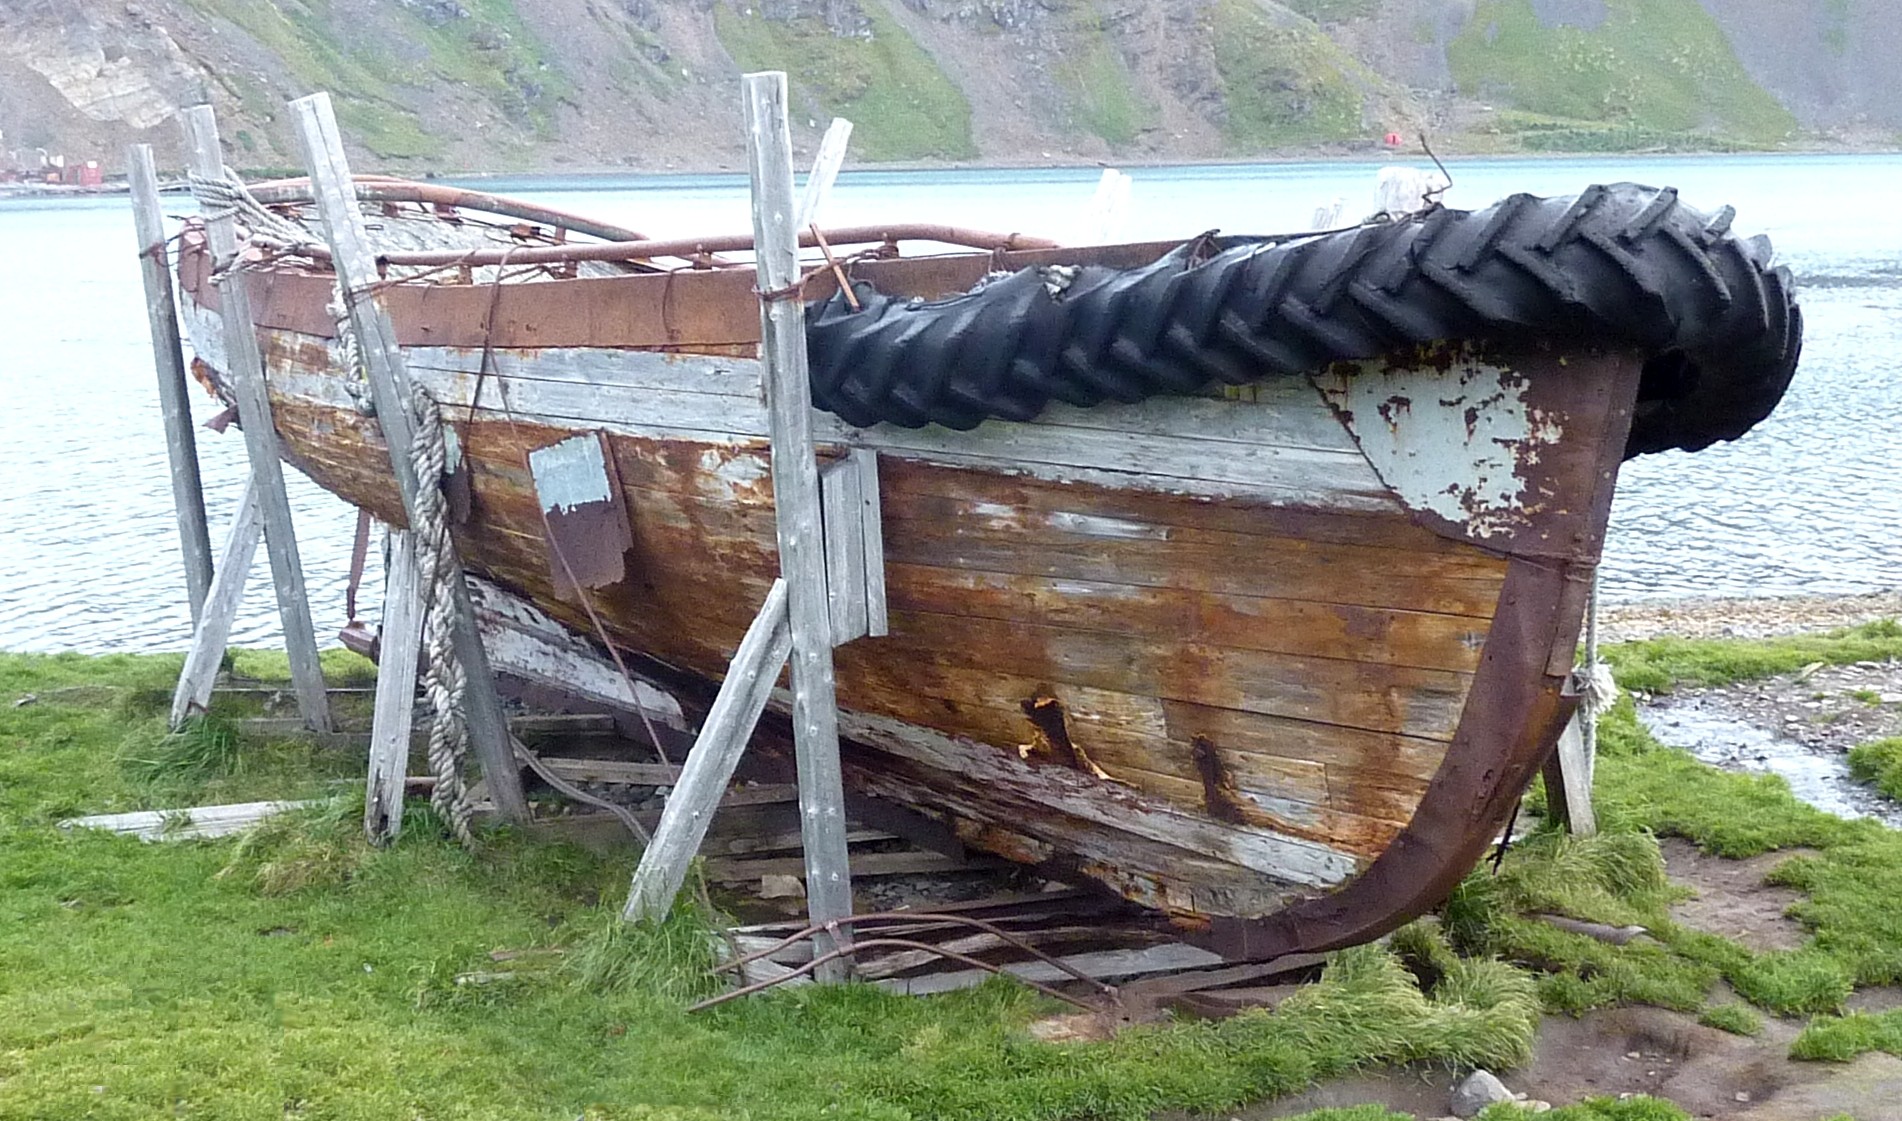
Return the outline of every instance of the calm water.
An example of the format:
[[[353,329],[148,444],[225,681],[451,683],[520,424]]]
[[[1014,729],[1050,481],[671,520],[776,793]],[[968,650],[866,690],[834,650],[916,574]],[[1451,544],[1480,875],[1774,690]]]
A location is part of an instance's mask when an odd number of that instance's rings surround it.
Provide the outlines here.
[[[1800,376],[1777,414],[1741,441],[1693,456],[1672,453],[1628,463],[1621,481],[1603,579],[1609,599],[1859,592],[1902,586],[1902,552],[1894,542],[1902,517],[1902,212],[1892,204],[1902,156],[1456,162],[1449,204],[1477,208],[1509,192],[1570,193],[1591,182],[1625,179],[1678,186],[1694,206],[1736,205],[1739,231],[1768,233],[1799,278],[1809,334]],[[0,650],[157,650],[182,648],[189,632],[130,213],[124,198],[0,201],[0,580]],[[1315,209],[1343,197],[1348,217],[1372,208],[1374,169],[1365,163],[1137,169],[1121,238],[1181,237],[1207,228],[1254,233],[1305,228]],[[1073,237],[1097,176],[1092,170],[846,173],[825,215],[838,224],[913,218]],[[744,181],[734,177],[492,181],[480,185],[625,223],[653,236],[747,228]],[[292,473],[297,526],[320,637],[340,627],[354,511]],[[199,436],[215,547],[233,510],[242,468],[242,438]],[[277,627],[262,553],[235,642],[269,644]]]

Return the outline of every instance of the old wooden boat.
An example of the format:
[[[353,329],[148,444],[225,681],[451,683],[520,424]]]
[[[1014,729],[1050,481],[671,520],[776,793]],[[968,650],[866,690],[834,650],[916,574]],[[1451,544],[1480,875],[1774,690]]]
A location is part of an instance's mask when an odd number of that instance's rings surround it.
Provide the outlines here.
[[[1370,939],[1436,904],[1481,855],[1574,711],[1566,683],[1620,463],[1631,455],[1735,439],[1773,409],[1795,369],[1802,330],[1790,280],[1762,240],[1733,237],[1730,211],[1697,213],[1668,191],[1618,184],[1560,200],[1517,196],[1477,213],[1438,208],[1321,236],[1224,238],[1078,249],[928,226],[833,230],[804,290],[821,457],[875,451],[890,633],[841,646],[836,659],[848,785],[936,819],[966,845],[1097,882],[1170,915],[1186,935],[1232,957],[1261,957]],[[360,180],[362,204],[384,240],[385,299],[415,379],[438,400],[459,444],[466,513],[453,533],[470,572],[584,637],[600,633],[691,713],[710,693],[777,571],[754,284],[744,237],[666,241],[442,187]],[[245,266],[284,455],[319,484],[394,525],[404,518],[380,436],[336,326],[332,278],[321,251],[259,237]],[[544,520],[537,453],[580,437],[605,451],[588,518]],[[219,307],[202,238],[188,230],[178,268],[202,377],[223,393]],[[293,183],[259,192],[282,216],[316,226]]]

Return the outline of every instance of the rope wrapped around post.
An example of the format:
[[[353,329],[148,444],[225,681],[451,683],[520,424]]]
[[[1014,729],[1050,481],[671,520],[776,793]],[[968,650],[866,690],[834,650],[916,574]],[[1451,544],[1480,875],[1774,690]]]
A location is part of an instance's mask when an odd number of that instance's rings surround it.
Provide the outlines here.
[[[473,847],[472,812],[463,772],[470,742],[463,708],[464,668],[454,652],[455,606],[448,584],[457,574],[442,488],[446,465],[446,448],[439,407],[422,387],[412,384],[412,404],[415,420],[410,456],[419,484],[411,533],[426,588],[424,689],[433,712],[426,755],[437,781],[431,796],[432,805],[462,844]]]

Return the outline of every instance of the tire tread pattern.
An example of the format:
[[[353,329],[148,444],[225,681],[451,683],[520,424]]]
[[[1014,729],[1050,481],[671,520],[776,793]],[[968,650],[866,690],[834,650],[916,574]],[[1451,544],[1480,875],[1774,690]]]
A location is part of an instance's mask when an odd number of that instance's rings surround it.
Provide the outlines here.
[[[1692,450],[1737,437],[1768,415],[1786,390],[1800,356],[1802,321],[1788,270],[1772,266],[1765,243],[1732,236],[1730,208],[1707,216],[1679,201],[1676,190],[1620,184],[1590,188],[1572,199],[1515,195],[1476,213],[1443,209],[1410,219],[1284,241],[1199,237],[1141,269],[1079,268],[1056,284],[1046,270],[1025,269],[939,302],[888,297],[859,282],[857,311],[839,294],[808,306],[806,315],[814,403],[855,425],[974,427],[988,417],[1031,420],[1053,399],[1084,407],[1311,372],[1335,361],[1371,358],[1429,342],[1554,340],[1636,348],[1647,358],[1627,456],[1675,448]]]

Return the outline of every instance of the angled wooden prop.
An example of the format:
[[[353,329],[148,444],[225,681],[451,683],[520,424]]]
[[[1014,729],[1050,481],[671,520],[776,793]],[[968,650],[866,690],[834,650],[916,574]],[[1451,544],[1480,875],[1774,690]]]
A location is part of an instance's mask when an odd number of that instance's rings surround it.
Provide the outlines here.
[[[212,262],[220,274],[215,284],[221,300],[222,331],[230,368],[229,375],[247,449],[284,637],[293,687],[301,716],[312,731],[329,732],[331,723],[305,585],[252,312],[249,289],[243,271],[233,271],[238,251],[234,214],[207,214],[205,227]],[[210,179],[222,179],[225,173],[215,116],[209,104],[190,108],[185,115],[194,174]]]
[[[138,144],[128,147],[128,173],[159,391],[191,616],[196,630],[212,582],[213,566],[189,396],[188,381],[179,332],[176,303],[165,255],[166,239],[151,146]]]
[[[378,277],[329,96],[320,92],[291,102],[290,109],[354,331],[358,338],[379,422],[389,449],[392,469],[407,511],[413,519],[420,485],[409,455],[414,430],[407,370],[388,314],[371,294]],[[455,652],[465,671],[464,707],[469,733],[498,816],[511,821],[527,820],[528,810],[504,714],[475,623],[466,583],[458,565],[447,592],[456,600]],[[378,716],[404,725],[401,737],[391,725],[391,742],[408,743],[408,707],[379,699]],[[389,671],[390,653],[385,652],[381,672]]]
[[[262,531],[257,478],[247,478],[223,551],[213,577],[174,695],[170,713],[170,727],[177,731],[189,716],[207,711],[232,625],[251,570]]]
[[[418,662],[423,642],[424,590],[412,534],[400,529],[391,533],[390,561],[383,604],[379,658],[365,800],[365,834],[374,844],[387,844],[400,834],[417,683]]]
[[[669,911],[697,852],[791,649],[786,581],[782,578],[774,581],[764,604],[742,640],[632,880],[623,918],[629,921],[664,918]]]

